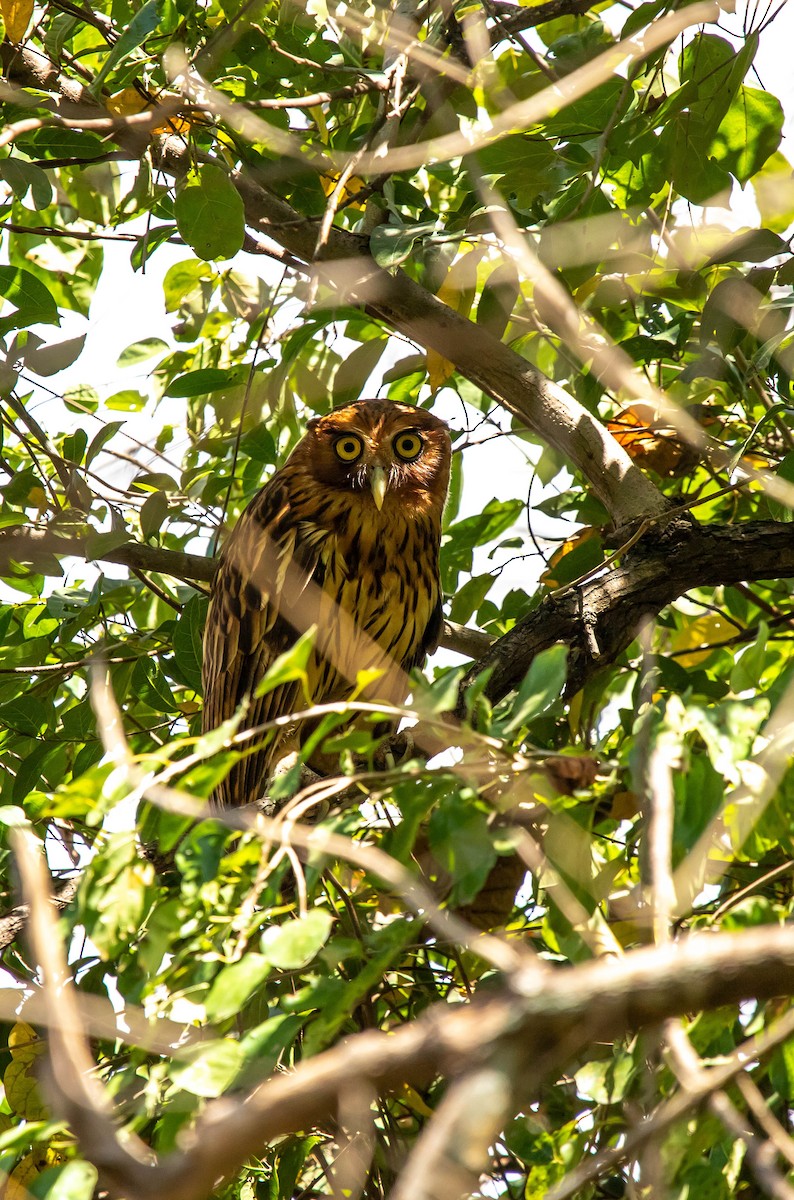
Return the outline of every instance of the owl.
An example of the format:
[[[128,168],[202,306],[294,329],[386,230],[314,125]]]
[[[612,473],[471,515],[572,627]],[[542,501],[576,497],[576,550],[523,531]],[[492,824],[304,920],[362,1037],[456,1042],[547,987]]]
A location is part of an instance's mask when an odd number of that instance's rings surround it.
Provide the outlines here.
[[[363,695],[391,703],[403,702],[409,690],[407,672],[436,647],[442,622],[439,552],[442,514],[449,480],[451,445],[447,425],[427,411],[384,400],[364,400],[341,407],[308,423],[307,432],[287,460],[247,506],[222,550],[212,589],[204,639],[204,730],[210,730],[231,716],[243,700],[249,700],[243,727],[252,728],[307,708],[307,698],[301,681],[286,681],[257,697],[257,688],[271,664],[311,626],[316,630],[306,672],[311,704],[349,699],[360,671],[378,673]],[[293,758],[313,726],[287,721],[270,741],[253,737],[244,756],[217,789],[214,800],[224,807],[260,801],[276,766]],[[323,770],[320,759],[310,759],[311,764]]]

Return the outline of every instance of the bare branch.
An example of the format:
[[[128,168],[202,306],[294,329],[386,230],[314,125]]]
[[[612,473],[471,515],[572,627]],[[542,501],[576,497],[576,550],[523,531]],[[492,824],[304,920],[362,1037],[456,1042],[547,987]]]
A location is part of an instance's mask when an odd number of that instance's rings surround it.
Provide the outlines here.
[[[493,668],[485,692],[496,701],[520,683],[536,653],[560,641],[570,645],[568,691],[572,695],[603,665],[612,662],[630,644],[643,621],[694,587],[726,585],[751,579],[786,578],[794,574],[794,526],[785,523],[749,522],[722,527],[702,528],[681,520],[670,522],[665,529],[652,529],[625,557],[621,564],[558,598],[550,598],[520,621],[477,662],[462,684],[462,692],[484,668]],[[588,624],[594,632],[598,653],[597,657],[586,635]]]
[[[15,941],[24,929],[30,914],[30,908],[28,904],[20,904],[0,918],[0,952]],[[79,884],[79,876],[75,875],[64,883],[54,896],[49,896],[50,902],[56,911],[60,912],[67,908],[76,895]]]
[[[597,5],[598,0],[549,0],[527,8],[518,6],[503,0],[486,0],[486,10],[500,19],[495,35],[501,38],[567,15],[582,15]]]

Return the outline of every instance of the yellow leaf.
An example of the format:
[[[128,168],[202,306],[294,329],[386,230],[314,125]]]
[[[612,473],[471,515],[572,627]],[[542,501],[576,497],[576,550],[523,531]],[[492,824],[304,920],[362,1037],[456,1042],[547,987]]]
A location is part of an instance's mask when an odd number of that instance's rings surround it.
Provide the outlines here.
[[[17,1022],[9,1034],[8,1043],[11,1054],[11,1061],[6,1068],[3,1077],[3,1084],[8,1104],[17,1116],[30,1120],[44,1119],[49,1115],[40,1098],[35,1073],[37,1059],[44,1052],[45,1046],[43,1041],[32,1027],[24,1022]]]
[[[363,694],[369,687],[386,673],[382,668],[370,668],[358,671],[356,675],[356,680],[355,687],[352,698],[357,698]]]
[[[33,1184],[39,1175],[52,1164],[48,1159],[48,1154],[45,1147],[36,1147],[21,1159],[7,1178],[3,1192],[4,1200],[31,1200],[29,1185]]]
[[[106,102],[107,109],[115,115],[126,116],[144,111],[149,106],[149,100],[133,87],[127,87],[112,95]]]
[[[47,497],[43,488],[38,485],[34,485],[31,489],[28,496],[27,501],[30,505],[42,510],[47,506]]]
[[[44,1051],[44,1042],[32,1026],[23,1021],[15,1023],[10,1032],[8,1038],[8,1047],[14,1060],[28,1059],[32,1060]]]
[[[476,293],[477,279],[477,269],[486,251],[486,247],[478,246],[474,248],[466,248],[463,252],[451,265],[443,282],[437,292],[437,296],[440,300],[463,316],[468,316]],[[427,351],[426,360],[429,385],[434,393],[446,384],[456,370],[455,365],[438,351],[431,349]]]
[[[32,15],[34,7],[34,0],[0,0],[0,7],[8,38],[13,43],[20,43],[23,39]]]
[[[711,649],[698,649],[702,647],[709,647],[727,640],[737,632],[736,628],[717,613],[709,613],[694,619],[670,635],[670,648],[676,655],[676,661],[685,667],[696,666],[711,654]],[[691,653],[678,653],[681,651],[691,651]]]
[[[580,690],[570,699],[568,707],[568,721],[569,727],[575,738],[578,734],[581,726],[582,711],[584,696],[584,691]]]
[[[593,527],[585,527],[561,544],[550,557],[547,569],[541,574],[540,579],[547,587],[554,588],[559,587],[559,582],[555,575],[556,569],[565,557],[587,541],[598,535],[598,530]]]
[[[33,1059],[11,1062],[4,1072],[3,1083],[7,1102],[17,1116],[29,1121],[45,1120],[49,1114],[41,1098],[35,1076],[32,1072],[34,1065]]]
[[[444,386],[454,373],[455,365],[436,351],[429,349],[426,355],[426,363],[429,386],[434,393]]]
[[[353,208],[363,209],[366,204],[352,201],[352,197],[356,195],[366,185],[360,177],[353,175],[347,181],[343,189],[339,204],[350,201]],[[320,184],[325,195],[329,198],[337,185],[339,175],[323,174],[320,178]]]
[[[401,1101],[414,1112],[425,1118],[431,1118],[435,1115],[416,1090],[408,1084],[403,1084],[398,1094]]]
[[[476,290],[477,280],[477,269],[486,251],[486,247],[478,246],[466,250],[452,263],[443,282],[437,292],[438,298],[462,315],[467,316],[470,312]]]
[[[186,136],[190,133],[191,127],[190,121],[180,116],[174,116],[167,119],[161,124],[152,129],[152,136],[160,135],[165,136]]]

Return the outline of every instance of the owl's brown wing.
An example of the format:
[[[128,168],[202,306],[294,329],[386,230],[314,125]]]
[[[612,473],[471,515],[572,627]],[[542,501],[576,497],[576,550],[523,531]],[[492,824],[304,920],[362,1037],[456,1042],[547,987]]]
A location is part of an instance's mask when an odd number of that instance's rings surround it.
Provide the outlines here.
[[[443,625],[443,614],[442,599],[439,585],[439,593],[437,602],[433,610],[423,633],[412,652],[404,660],[401,665],[404,671],[408,672],[415,667],[423,668],[427,659],[438,647]]]
[[[204,730],[212,729],[231,717],[243,699],[251,699],[244,727],[253,727],[304,707],[299,683],[290,681],[257,698],[253,694],[276,657],[287,650],[312,622],[316,603],[310,594],[302,601],[309,581],[322,582],[321,549],[325,531],[297,519],[289,498],[289,480],[281,471],[246,509],[224,547],[213,585],[204,638]],[[257,800],[263,792],[271,766],[286,735],[286,731],[235,764],[216,790],[215,801],[224,806],[236,806]]]

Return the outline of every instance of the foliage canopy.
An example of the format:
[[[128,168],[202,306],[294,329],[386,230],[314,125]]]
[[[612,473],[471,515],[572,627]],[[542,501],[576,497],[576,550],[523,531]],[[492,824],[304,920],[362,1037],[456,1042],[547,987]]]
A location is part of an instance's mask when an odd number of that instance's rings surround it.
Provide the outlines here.
[[[781,999],[794,988],[792,861],[793,492],[792,168],[781,150],[783,108],[753,75],[758,52],[777,27],[752,8],[743,25],[711,4],[473,1],[386,5],[172,0],[1,0],[4,131],[0,139],[0,821],[3,825],[4,1098],[0,1107],[0,1164],[8,1196],[84,1200],[93,1195],[288,1199],[319,1195],[434,1196],[790,1195],[794,1024]],[[449,415],[456,453],[442,561],[448,646],[474,661],[439,660],[415,686],[416,748],[383,771],[376,738],[328,716],[325,728],[351,786],[327,782],[286,799],[273,824],[210,814],[202,802],[231,761],[233,728],[200,738],[200,637],[217,539],[299,438],[307,417],[375,393]],[[113,387],[99,387],[87,334],[109,273],[122,299],[159,271],[167,320],[122,350]],[[513,495],[491,473],[493,443],[520,463]],[[761,216],[748,226],[728,215],[730,189]],[[277,669],[301,675],[304,642]],[[33,917],[16,905],[16,860]],[[46,891],[64,911],[57,936]],[[75,985],[64,984],[63,943]]]

